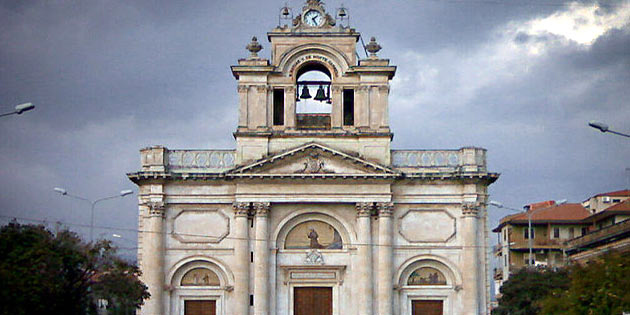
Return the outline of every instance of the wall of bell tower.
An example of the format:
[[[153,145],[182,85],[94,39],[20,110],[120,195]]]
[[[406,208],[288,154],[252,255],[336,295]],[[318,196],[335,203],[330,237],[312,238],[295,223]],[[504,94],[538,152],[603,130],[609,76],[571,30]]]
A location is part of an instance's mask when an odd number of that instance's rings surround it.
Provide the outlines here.
[[[239,110],[238,128],[234,134],[237,141],[237,162],[252,160],[308,142],[316,141],[347,151],[354,151],[357,155],[389,165],[389,144],[393,136],[389,127],[389,84],[395,73],[397,67],[389,65],[389,60],[380,58],[376,55],[381,48],[373,37],[365,49],[371,54],[367,58],[359,59],[356,47],[361,35],[352,28],[335,24],[334,20],[328,15],[319,1],[307,1],[300,14],[296,16],[291,25],[280,26],[267,33],[271,51],[271,60],[257,56],[263,48],[255,36],[246,47],[251,56],[239,60],[238,65],[232,66],[233,75],[238,80]],[[311,113],[298,111],[297,105],[306,98],[318,101],[331,109],[326,112]],[[314,81],[301,79],[302,74],[310,71],[321,72],[327,76],[327,80]],[[308,95],[309,87],[314,95]]]

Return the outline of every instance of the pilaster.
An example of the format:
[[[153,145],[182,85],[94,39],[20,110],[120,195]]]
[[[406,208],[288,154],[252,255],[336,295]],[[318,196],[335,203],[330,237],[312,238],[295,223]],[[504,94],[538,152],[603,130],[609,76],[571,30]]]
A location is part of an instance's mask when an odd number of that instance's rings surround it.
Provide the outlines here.
[[[141,268],[143,273],[142,278],[143,282],[148,286],[148,290],[151,296],[145,303],[140,312],[142,314],[160,315],[163,314],[164,300],[164,287],[165,283],[164,274],[164,230],[165,206],[163,202],[147,202],[142,206],[147,207],[147,214],[145,228],[143,238],[144,242],[143,251],[143,258]]]
[[[249,247],[248,224],[248,218],[250,207],[250,203],[238,202],[233,203],[234,215],[234,238],[235,236],[234,247],[235,265],[233,271],[235,280],[234,293],[234,297],[232,306],[228,313],[239,314],[249,314]]]
[[[264,315],[269,314],[269,291],[268,287],[269,279],[269,247],[268,240],[269,234],[268,229],[268,216],[271,206],[269,202],[255,202],[253,205],[255,216],[255,236],[254,263],[254,314],[259,315]]]
[[[373,300],[372,259],[371,217],[373,210],[373,203],[364,202],[356,203],[357,216],[357,233],[358,239],[357,250],[358,254],[357,277],[358,297],[357,295],[358,314],[365,315],[371,315],[373,312]]]
[[[392,314],[393,310],[393,252],[392,217],[394,206],[392,202],[385,202],[383,203],[376,203],[376,207],[379,221],[379,234],[377,287],[378,315],[387,315]]]
[[[463,293],[464,297],[463,304],[463,309],[472,311],[476,314],[481,314],[479,301],[483,301],[480,290],[480,268],[478,230],[478,218],[480,207],[479,203],[465,202],[462,205],[462,210],[463,260],[462,270],[469,270],[463,274]]]

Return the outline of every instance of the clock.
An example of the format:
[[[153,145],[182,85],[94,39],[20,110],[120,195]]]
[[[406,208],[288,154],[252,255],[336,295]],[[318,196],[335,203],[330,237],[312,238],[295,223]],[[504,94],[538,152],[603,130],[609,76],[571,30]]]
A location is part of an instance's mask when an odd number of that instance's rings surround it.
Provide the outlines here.
[[[315,27],[320,26],[323,24],[324,20],[322,13],[316,10],[310,10],[305,13],[303,18],[305,23],[310,26]]]

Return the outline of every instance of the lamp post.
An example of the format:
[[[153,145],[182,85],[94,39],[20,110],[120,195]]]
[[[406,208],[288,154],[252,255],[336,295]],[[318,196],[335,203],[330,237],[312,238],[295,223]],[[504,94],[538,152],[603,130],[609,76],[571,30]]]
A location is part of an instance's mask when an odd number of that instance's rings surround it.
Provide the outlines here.
[[[66,190],[62,188],[56,187],[55,186],[54,191],[64,196],[65,196],[80,200],[85,201],[91,204],[91,212],[90,235],[90,242],[93,242],[94,217],[94,212],[96,204],[102,201],[117,198],[121,198],[128,195],[132,194],[134,192],[131,190],[123,190],[117,195],[110,196],[97,199],[92,201],[92,200],[82,197],[74,195],[68,194]]]
[[[24,112],[29,111],[35,108],[35,106],[31,103],[25,103],[17,105],[16,105],[13,112],[11,112],[0,114],[0,117],[16,114],[19,115],[23,113]]]
[[[626,137],[630,137],[630,135],[628,134],[623,133],[611,130],[610,130],[608,125],[604,123],[595,121],[590,121],[588,124],[589,126],[598,130],[602,132],[603,133],[609,132],[615,134]]]
[[[533,249],[533,239],[532,234],[531,219],[534,214],[540,211],[550,209],[566,203],[567,202],[566,198],[561,200],[555,201],[554,205],[529,211],[523,211],[513,208],[505,206],[501,203],[496,201],[490,201],[489,204],[498,208],[503,208],[522,213],[526,213],[528,217],[528,249],[529,250],[528,257],[528,265],[531,265],[532,261]]]

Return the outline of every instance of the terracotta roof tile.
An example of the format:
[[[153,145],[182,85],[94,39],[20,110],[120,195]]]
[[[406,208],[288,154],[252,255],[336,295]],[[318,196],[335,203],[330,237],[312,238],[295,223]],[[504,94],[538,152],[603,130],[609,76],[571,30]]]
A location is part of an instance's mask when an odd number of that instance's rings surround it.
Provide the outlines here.
[[[551,207],[547,209],[539,208],[518,214],[507,216],[501,219],[499,227],[494,229],[497,230],[504,225],[508,223],[526,223],[528,220],[528,213],[534,211],[532,218],[532,222],[537,223],[557,223],[578,222],[586,218],[590,215],[589,211],[584,208],[580,203],[571,203],[569,204],[564,204]]]
[[[624,201],[611,206],[603,210],[604,211],[629,211],[630,213],[630,199],[628,199]]]
[[[612,191],[614,192],[601,193],[593,196],[588,199],[602,196],[606,196],[617,197],[626,196],[630,197],[630,189],[624,189],[626,190]]]

